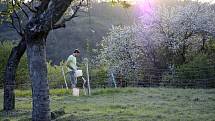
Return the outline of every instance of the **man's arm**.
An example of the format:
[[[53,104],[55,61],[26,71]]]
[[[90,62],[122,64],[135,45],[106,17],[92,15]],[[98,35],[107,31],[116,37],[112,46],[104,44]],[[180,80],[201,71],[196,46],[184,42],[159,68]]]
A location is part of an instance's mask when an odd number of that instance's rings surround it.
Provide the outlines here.
[[[70,66],[69,62],[71,62],[71,60],[67,60],[69,61],[66,61],[65,65],[69,68],[73,70],[74,69]]]
[[[70,56],[67,60],[65,65],[72,70],[77,70],[76,61],[74,58],[70,58]],[[72,64],[72,65],[71,66],[71,64]]]

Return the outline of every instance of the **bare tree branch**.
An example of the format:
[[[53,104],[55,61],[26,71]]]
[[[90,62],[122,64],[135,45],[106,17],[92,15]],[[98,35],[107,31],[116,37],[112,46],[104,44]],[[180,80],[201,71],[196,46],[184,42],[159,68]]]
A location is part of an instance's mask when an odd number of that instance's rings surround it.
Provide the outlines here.
[[[23,2],[22,4],[28,8],[31,12],[36,13],[38,11],[34,9],[30,7],[30,6]]]
[[[58,23],[54,25],[53,25],[52,29],[57,29],[63,27],[64,29],[66,25],[64,24],[68,21],[69,21],[74,18],[78,17],[77,14],[81,7],[85,5],[83,5],[84,0],[80,0],[79,4],[75,6],[74,7],[74,12],[71,16],[67,18],[63,18],[63,20],[62,20]]]
[[[14,13],[16,17],[15,18],[17,19],[20,32],[20,33],[24,33],[22,32],[23,30],[21,23],[20,17],[18,15],[14,9]],[[13,17],[13,16],[12,15],[12,17]]]
[[[73,15],[70,17],[65,19],[65,21],[69,21],[73,18],[77,17],[77,13],[79,10],[83,5],[81,4],[85,1],[83,0],[81,0],[77,6],[75,6],[75,9]]]
[[[22,11],[29,20],[29,15],[27,13],[19,3],[17,3],[17,4]]]
[[[64,29],[66,27],[65,23],[61,23],[63,24],[58,24],[53,26],[52,29],[58,29],[63,27]]]
[[[11,15],[10,17],[12,21],[10,24],[12,25],[11,28],[15,29],[17,33],[21,36],[24,34],[19,30],[18,29],[15,24],[15,22],[13,16]]]
[[[41,14],[42,13],[46,10],[49,4],[50,0],[41,0],[41,4],[37,7],[34,8],[37,9],[37,14]]]
[[[11,24],[12,26],[17,32],[20,36],[23,36],[23,29],[21,24],[21,20],[15,9],[15,6],[17,1],[12,1],[13,12],[11,16],[10,14],[10,16],[12,23]],[[18,27],[17,29],[16,24],[14,18],[16,18],[18,22]],[[13,16],[14,13],[15,16]]]
[[[196,34],[205,34],[214,38],[215,38],[215,33],[213,32],[211,32],[203,30],[197,30],[193,32]]]

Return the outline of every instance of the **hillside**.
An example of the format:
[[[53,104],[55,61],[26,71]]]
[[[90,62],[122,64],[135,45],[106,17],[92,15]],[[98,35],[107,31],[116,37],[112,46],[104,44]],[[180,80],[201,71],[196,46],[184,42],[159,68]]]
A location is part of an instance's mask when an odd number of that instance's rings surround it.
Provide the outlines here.
[[[90,15],[87,13],[83,13],[78,17],[67,23],[67,27],[65,28],[60,29],[52,31],[50,33],[47,40],[47,58],[53,62],[53,63],[58,64],[62,59],[66,59],[68,55],[72,53],[72,52],[75,48],[79,48],[82,52],[82,57],[85,57],[90,55],[90,51],[88,54],[86,49],[88,48],[89,52],[91,49],[96,47],[96,43],[97,43],[103,39],[101,38],[107,34],[112,25],[128,25],[133,23],[135,17],[134,13],[133,8],[125,9],[118,6],[111,6],[111,4],[107,3],[94,3],[91,8],[90,11]],[[10,29],[4,24],[0,26],[0,40],[14,40],[18,41],[20,37],[16,34],[16,32],[11,29]]]

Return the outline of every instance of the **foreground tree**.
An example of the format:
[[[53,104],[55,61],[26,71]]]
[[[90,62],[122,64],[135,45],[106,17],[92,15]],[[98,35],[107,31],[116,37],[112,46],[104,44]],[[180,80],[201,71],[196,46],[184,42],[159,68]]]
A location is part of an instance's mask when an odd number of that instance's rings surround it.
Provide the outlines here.
[[[33,105],[32,120],[37,121],[42,121],[42,120],[46,121],[50,120],[50,114],[49,101],[50,103],[49,94],[49,89],[47,77],[46,55],[46,38],[48,33],[53,25],[52,23],[55,23],[54,24],[59,20],[71,3],[71,0],[53,0],[46,3],[45,2],[41,3],[41,5],[45,4],[46,8],[44,12],[40,14],[36,14],[30,21],[27,25],[25,29],[25,37],[27,45],[27,53],[29,70],[30,74],[30,78],[32,81],[32,91]]]
[[[3,109],[6,111],[7,111],[15,109],[15,95],[14,91],[15,85],[15,80],[16,70],[18,66],[20,60],[26,49],[26,44],[24,38],[23,38],[19,44],[15,47],[13,48],[9,57],[5,72],[4,85],[4,105]]]
[[[1,5],[4,6],[0,14],[1,20],[0,18],[0,23],[9,23],[8,26],[16,30],[17,34],[19,34],[22,38],[18,45],[12,49],[11,53],[9,57],[5,71],[4,78],[4,104],[3,109],[6,111],[13,110],[15,107],[15,95],[14,91],[15,85],[15,80],[16,70],[18,66],[20,60],[26,49],[26,43],[24,38],[23,31],[21,23],[21,19],[16,10],[19,8],[18,4],[23,1],[0,1]]]
[[[15,72],[18,65],[19,61],[25,50],[27,48],[28,65],[30,74],[30,78],[32,81],[32,93],[33,103],[32,120],[38,121],[42,121],[42,120],[46,121],[50,120],[49,97],[49,90],[47,78],[46,54],[45,50],[46,48],[46,38],[50,30],[65,27],[65,22],[70,20],[75,17],[77,12],[80,8],[84,0],[79,1],[75,7],[71,15],[63,18],[67,9],[71,4],[72,0],[44,0],[37,2],[37,6],[28,6],[27,4],[23,3],[32,13],[31,16],[33,17],[29,17],[28,13],[22,7],[20,4],[20,1],[13,0],[7,3],[8,5],[12,5],[13,14],[15,14],[18,22],[18,28],[17,28],[12,15],[10,15],[12,20],[11,24],[13,28],[15,28],[20,35],[21,35],[22,39],[19,44],[15,47],[11,53],[7,66],[5,75],[4,90],[4,110],[11,110],[15,108],[15,97],[14,93],[15,79]],[[25,15],[29,18],[27,23],[23,29],[21,23],[22,22],[17,14],[15,9],[18,5]]]

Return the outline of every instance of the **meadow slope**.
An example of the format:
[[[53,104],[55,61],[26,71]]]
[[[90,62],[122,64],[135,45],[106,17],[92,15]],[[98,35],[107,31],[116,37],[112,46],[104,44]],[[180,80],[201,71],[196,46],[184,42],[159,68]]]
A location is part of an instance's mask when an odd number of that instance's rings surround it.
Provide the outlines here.
[[[57,121],[147,121],[152,120],[173,121],[215,121],[215,89],[182,89],[160,88],[123,88],[121,89],[98,89],[92,90],[92,95],[88,97],[89,96],[85,96],[75,97],[71,96],[70,92],[65,90],[51,90],[51,110],[53,111],[62,109],[66,113],[60,116],[55,119]],[[7,113],[0,111],[0,120],[10,119],[12,121],[26,121],[30,120],[31,114],[31,103],[32,103],[30,91],[16,91],[16,110],[7,114]],[[1,109],[2,111],[3,98],[3,91],[1,90],[0,101]]]

